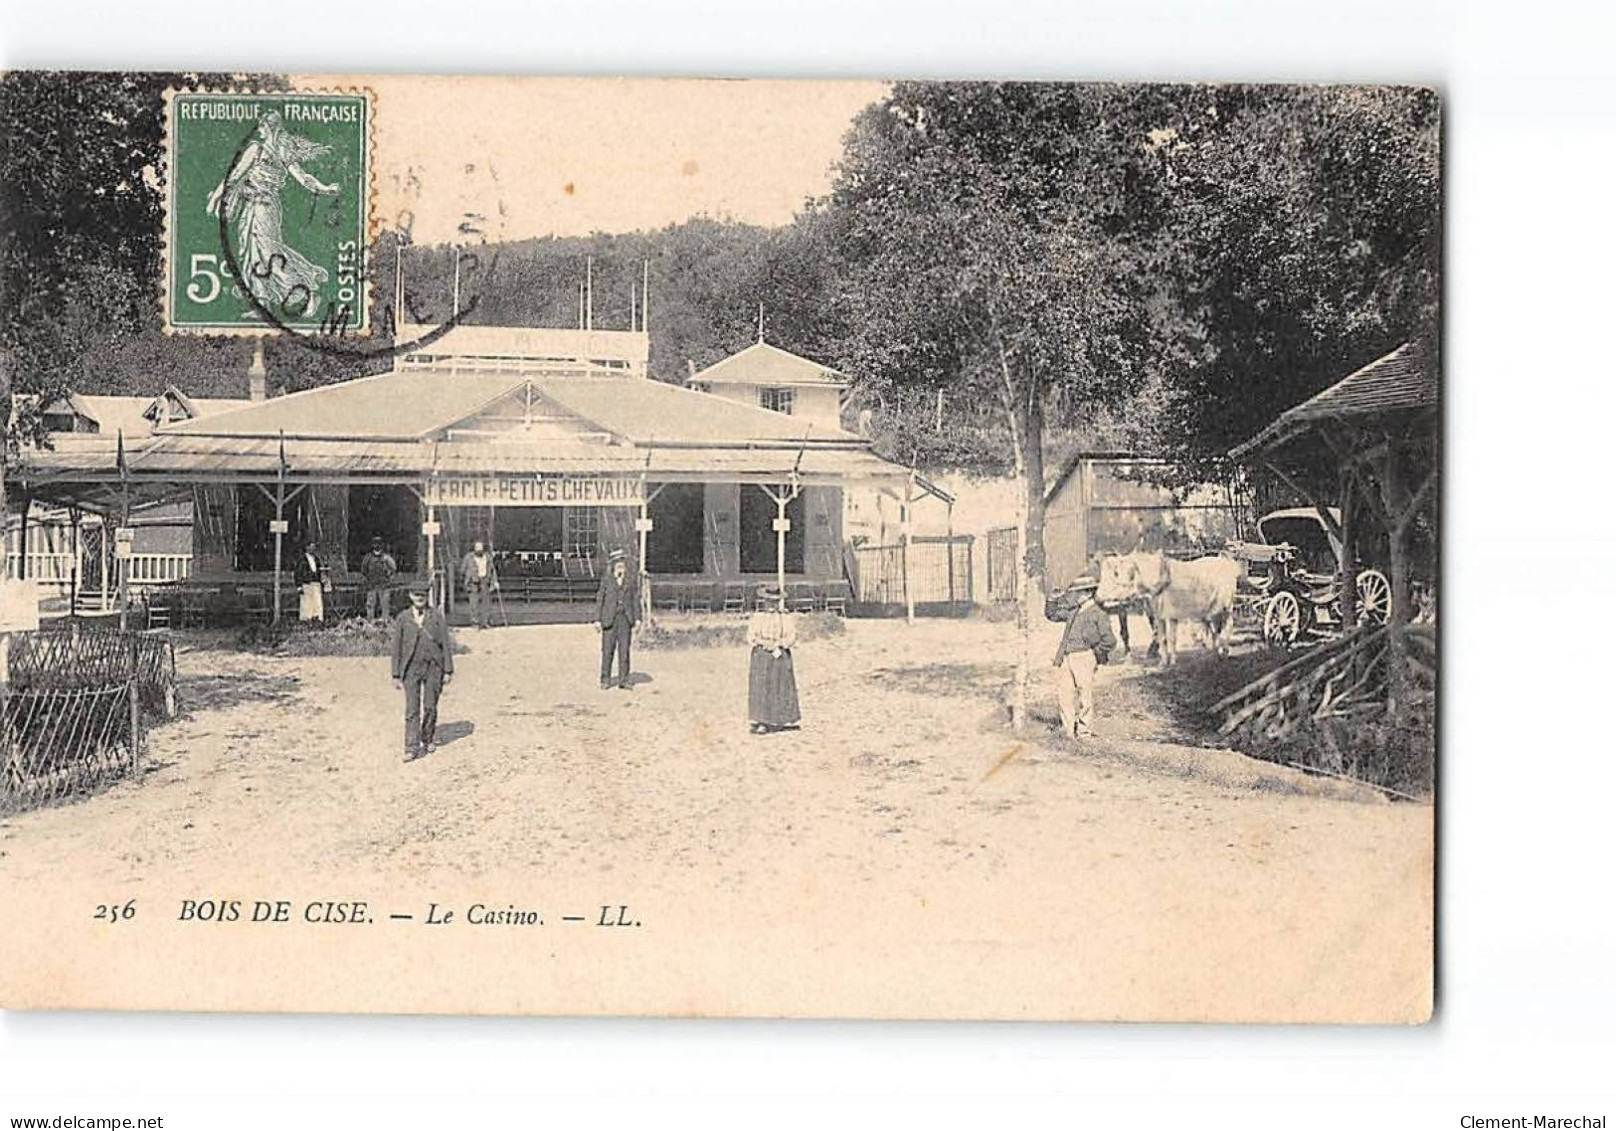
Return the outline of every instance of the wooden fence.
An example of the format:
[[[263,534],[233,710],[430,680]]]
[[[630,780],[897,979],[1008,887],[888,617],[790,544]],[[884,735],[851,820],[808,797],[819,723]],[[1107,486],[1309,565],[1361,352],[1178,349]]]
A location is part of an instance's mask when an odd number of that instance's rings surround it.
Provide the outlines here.
[[[0,695],[0,812],[31,808],[67,798],[132,772],[140,761],[143,728],[175,711],[175,670],[172,643],[165,635],[128,633],[69,624],[61,629],[11,634],[8,652],[10,680]]]
[[[972,601],[972,549],[975,539],[968,534],[949,537],[915,537],[907,548],[903,543],[876,546],[862,545],[853,548],[854,599],[861,606],[905,606],[911,597],[917,606],[964,606]]]

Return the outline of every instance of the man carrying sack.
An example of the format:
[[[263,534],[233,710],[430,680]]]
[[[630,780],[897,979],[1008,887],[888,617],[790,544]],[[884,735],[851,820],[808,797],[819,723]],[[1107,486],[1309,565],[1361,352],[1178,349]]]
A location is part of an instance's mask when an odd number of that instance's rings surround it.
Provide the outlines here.
[[[625,553],[620,549],[612,549],[609,554],[610,568],[601,581],[596,600],[596,620],[602,632],[600,686],[604,690],[614,686],[626,690],[632,690],[629,677],[631,668],[630,645],[633,628],[638,618],[638,594],[636,585],[628,580]],[[614,681],[612,670],[614,653],[617,660],[617,676]]]
[[[447,624],[440,610],[427,606],[427,584],[423,580],[409,586],[409,604],[391,623],[391,671],[394,685],[405,692],[405,740],[404,759],[406,763],[433,752],[439,699],[443,687],[453,676],[453,648]]]
[[[1110,624],[1110,616],[1094,601],[1098,583],[1094,577],[1077,578],[1067,590],[1079,600],[1063,632],[1053,660],[1055,688],[1064,733],[1071,738],[1090,736],[1093,721],[1095,677],[1098,666],[1106,662],[1118,644]]]

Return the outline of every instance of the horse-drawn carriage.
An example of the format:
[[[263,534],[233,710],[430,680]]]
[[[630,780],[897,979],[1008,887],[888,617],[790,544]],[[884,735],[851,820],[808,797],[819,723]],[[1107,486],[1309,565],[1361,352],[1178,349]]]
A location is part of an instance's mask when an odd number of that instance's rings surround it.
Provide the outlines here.
[[[1344,548],[1315,508],[1299,507],[1270,512],[1256,523],[1260,542],[1230,542],[1227,551],[1245,566],[1234,610],[1238,621],[1260,624],[1262,639],[1272,647],[1288,648],[1317,639],[1338,636],[1344,629],[1339,577]],[[1379,569],[1361,568],[1356,575],[1356,622],[1362,624],[1382,625],[1389,619],[1391,604],[1390,584]],[[1331,511],[1339,524],[1339,512]]]

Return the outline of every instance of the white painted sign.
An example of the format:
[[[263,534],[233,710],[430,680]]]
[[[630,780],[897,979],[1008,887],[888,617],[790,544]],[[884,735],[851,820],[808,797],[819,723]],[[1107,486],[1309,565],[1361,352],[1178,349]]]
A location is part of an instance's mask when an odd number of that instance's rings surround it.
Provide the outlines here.
[[[651,532],[654,528],[654,521],[647,517],[643,518],[637,518],[635,521],[635,528],[636,532]]]
[[[270,520],[269,527],[271,534],[279,534],[284,535],[289,533],[289,520]]]
[[[39,594],[35,581],[24,579],[0,580],[0,632],[33,631],[39,628]]]
[[[435,520],[422,522],[422,534],[431,537],[437,537],[441,532],[441,523]]]
[[[773,520],[772,529],[778,533],[788,532],[791,528],[791,520],[787,518],[777,518]]]
[[[135,537],[135,531],[133,527],[117,527],[115,530],[115,540],[121,542],[133,542]]]
[[[529,477],[484,476],[480,477],[446,477],[429,480],[425,494],[428,506],[640,506],[643,500],[642,483],[638,477],[544,476]]]

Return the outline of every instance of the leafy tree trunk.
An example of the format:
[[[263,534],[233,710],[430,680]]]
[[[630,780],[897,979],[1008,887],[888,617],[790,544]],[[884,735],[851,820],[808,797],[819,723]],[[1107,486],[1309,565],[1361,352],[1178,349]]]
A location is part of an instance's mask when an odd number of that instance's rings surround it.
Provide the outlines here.
[[[1394,529],[1388,541],[1388,567],[1391,596],[1390,617],[1388,623],[1387,718],[1394,721],[1406,707],[1408,648],[1405,631],[1410,619],[1411,608],[1406,529]]]
[[[9,514],[7,492],[7,477],[13,440],[12,429],[12,389],[8,365],[4,356],[0,354],[0,579],[10,579],[9,548]]]
[[[1034,635],[1032,628],[1045,604],[1043,458],[1044,419],[1041,388],[1030,372],[1017,381],[1015,365],[1000,339],[997,344],[1004,401],[1011,437],[1015,474],[1020,490],[1018,494],[1018,525],[1022,550],[1022,577],[1017,589],[1016,620],[1019,644],[1010,705],[1012,728],[1019,732],[1025,728],[1030,684],[1033,672],[1038,670],[1038,659],[1032,653]]]

